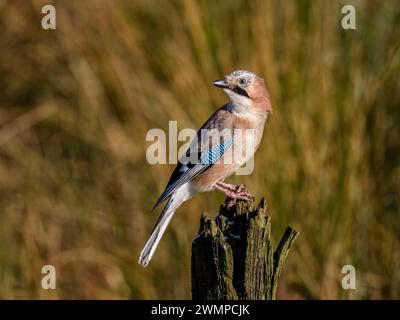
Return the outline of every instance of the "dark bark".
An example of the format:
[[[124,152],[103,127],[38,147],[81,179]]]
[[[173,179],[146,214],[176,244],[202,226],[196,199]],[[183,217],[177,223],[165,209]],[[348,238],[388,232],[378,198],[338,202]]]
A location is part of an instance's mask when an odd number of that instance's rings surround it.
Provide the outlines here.
[[[227,198],[226,202],[221,207],[218,215],[212,219],[205,215],[201,216],[199,233],[192,243],[192,299],[199,299],[218,300],[251,299],[268,300],[275,299],[277,286],[281,271],[291,246],[299,233],[292,228],[288,227],[274,253],[271,238],[271,219],[266,215],[267,203],[263,198],[257,207],[253,202],[234,201]]]

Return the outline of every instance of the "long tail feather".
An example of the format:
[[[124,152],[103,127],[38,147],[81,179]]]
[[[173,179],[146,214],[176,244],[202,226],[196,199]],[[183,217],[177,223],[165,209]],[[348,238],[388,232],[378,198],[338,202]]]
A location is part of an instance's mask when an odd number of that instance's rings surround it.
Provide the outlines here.
[[[145,267],[146,267],[150,261],[170,221],[178,207],[186,200],[180,192],[174,192],[170,197],[168,201],[158,219],[151,233],[149,238],[140,255],[138,263]]]

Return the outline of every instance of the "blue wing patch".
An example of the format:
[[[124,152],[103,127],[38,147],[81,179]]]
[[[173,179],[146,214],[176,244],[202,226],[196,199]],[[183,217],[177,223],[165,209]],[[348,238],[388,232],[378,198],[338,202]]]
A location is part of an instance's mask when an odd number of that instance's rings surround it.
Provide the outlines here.
[[[202,152],[200,157],[197,163],[193,164],[184,164],[180,163],[174,171],[166,188],[155,204],[152,210],[156,207],[172,194],[176,188],[177,188],[200,174],[216,163],[233,144],[233,137],[231,137],[219,145],[212,148]]]
[[[212,165],[217,162],[232,145],[233,143],[233,139],[232,137],[228,139],[223,143],[219,144],[219,145],[205,151],[202,155],[200,159],[200,163],[204,165]]]

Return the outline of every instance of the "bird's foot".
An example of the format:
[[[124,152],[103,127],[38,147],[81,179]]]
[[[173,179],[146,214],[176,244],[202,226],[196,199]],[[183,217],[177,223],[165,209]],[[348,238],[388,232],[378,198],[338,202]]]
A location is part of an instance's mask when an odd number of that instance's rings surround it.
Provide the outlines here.
[[[214,186],[215,188],[221,191],[227,196],[232,199],[234,199],[246,201],[250,201],[254,198],[253,197],[248,190],[243,184],[239,185],[228,184],[221,181],[217,182]]]

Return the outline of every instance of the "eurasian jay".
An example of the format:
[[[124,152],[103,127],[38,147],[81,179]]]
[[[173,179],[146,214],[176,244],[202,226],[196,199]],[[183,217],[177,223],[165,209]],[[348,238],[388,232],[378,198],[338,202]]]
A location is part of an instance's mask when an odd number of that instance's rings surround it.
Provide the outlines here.
[[[180,159],[177,166],[173,172],[165,189],[155,204],[153,209],[167,199],[167,202],[155,225],[147,242],[140,255],[139,262],[143,267],[147,266],[153,255],[158,244],[177,208],[184,202],[191,198],[195,193],[209,191],[216,189],[221,191],[233,199],[250,200],[251,196],[245,188],[225,183],[224,179],[233,174],[253,156],[260,143],[268,114],[272,111],[268,92],[263,79],[251,72],[239,70],[231,73],[222,80],[214,81],[214,85],[223,89],[229,98],[229,102],[217,110],[201,127],[186,153]]]

